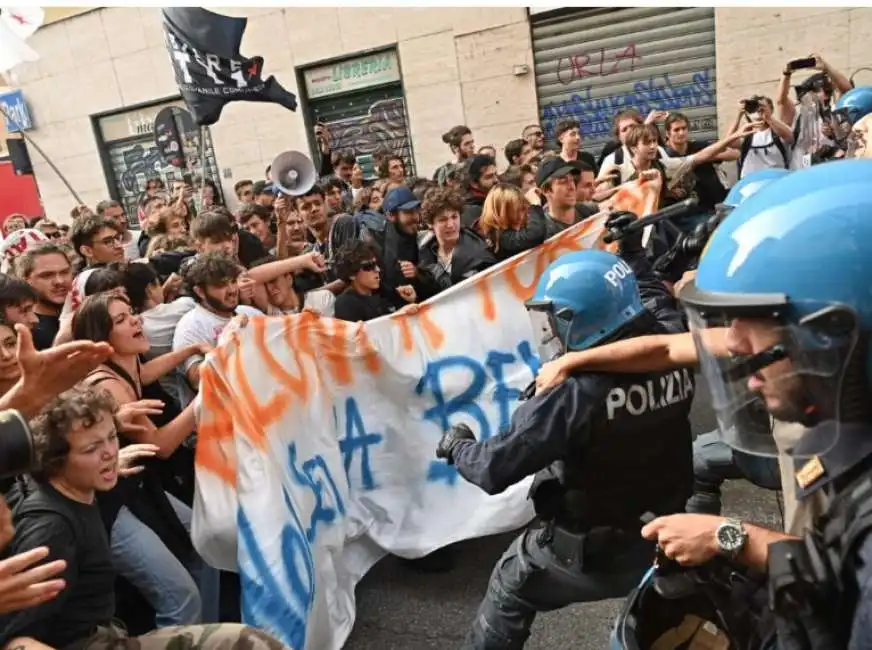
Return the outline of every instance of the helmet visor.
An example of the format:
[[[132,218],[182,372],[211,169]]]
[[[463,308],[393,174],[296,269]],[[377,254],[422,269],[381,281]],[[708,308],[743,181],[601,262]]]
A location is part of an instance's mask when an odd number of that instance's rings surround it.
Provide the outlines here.
[[[709,386],[721,434],[726,442],[736,449],[751,454],[771,456],[778,452],[771,431],[771,423],[765,412],[777,420],[802,423],[809,426],[828,420],[838,420],[837,405],[846,362],[857,340],[853,330],[839,332],[823,312],[818,319],[814,314],[798,323],[787,323],[774,311],[769,315],[740,316],[685,304],[702,372]],[[818,435],[825,428],[820,428],[799,447],[802,451],[795,454],[806,457],[824,453],[835,443],[839,427],[826,427],[827,435]]]
[[[847,140],[845,158],[867,158],[872,157],[872,150],[867,148],[866,133],[864,129],[860,128],[854,128]]]
[[[852,123],[849,115],[847,111],[843,109],[837,109],[832,111],[830,121],[831,126],[833,130],[834,139],[839,142],[845,142],[851,134],[852,128]]]
[[[560,323],[561,318],[555,310],[553,303],[528,301],[525,305],[533,328],[534,338],[542,364],[553,360],[565,353],[566,347],[561,332],[565,333],[568,328],[568,322]],[[567,314],[571,318],[571,314]]]

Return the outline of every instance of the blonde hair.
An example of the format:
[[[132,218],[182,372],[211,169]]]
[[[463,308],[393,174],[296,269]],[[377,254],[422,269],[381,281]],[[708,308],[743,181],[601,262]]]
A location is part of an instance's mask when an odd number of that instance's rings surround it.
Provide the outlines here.
[[[521,190],[516,186],[505,183],[499,183],[488,192],[479,221],[479,229],[481,233],[491,244],[496,253],[499,248],[499,237],[500,233],[513,227],[513,216],[522,214],[522,226],[526,221],[526,217],[528,205]]]

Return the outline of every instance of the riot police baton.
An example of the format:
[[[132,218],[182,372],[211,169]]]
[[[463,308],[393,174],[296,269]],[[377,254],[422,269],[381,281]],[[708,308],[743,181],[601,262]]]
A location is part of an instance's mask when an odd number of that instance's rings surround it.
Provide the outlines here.
[[[693,207],[697,206],[699,202],[697,198],[693,197],[662,209],[646,217],[638,219],[624,228],[612,228],[603,238],[604,243],[611,243],[637,231],[662,221],[668,220],[687,215]]]

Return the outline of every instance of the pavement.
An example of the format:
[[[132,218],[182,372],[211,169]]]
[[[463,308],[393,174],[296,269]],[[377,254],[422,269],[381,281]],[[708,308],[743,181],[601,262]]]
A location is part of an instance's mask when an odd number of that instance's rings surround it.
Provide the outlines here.
[[[510,533],[456,544],[456,568],[445,574],[419,574],[392,557],[385,558],[368,573],[357,587],[357,621],[344,650],[440,650],[459,649],[483,596],[492,567],[516,534]],[[611,627],[622,601],[610,600],[594,603],[582,604],[538,616],[524,650],[607,650]],[[776,494],[758,488],[744,481],[731,481],[724,487],[724,514],[778,529],[782,525]],[[696,434],[714,429],[714,419],[705,398],[709,392],[699,384],[691,420]]]

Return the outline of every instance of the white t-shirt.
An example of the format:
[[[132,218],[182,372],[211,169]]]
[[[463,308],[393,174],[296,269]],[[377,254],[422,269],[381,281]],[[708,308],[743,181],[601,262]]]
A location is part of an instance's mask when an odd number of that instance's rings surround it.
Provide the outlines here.
[[[136,260],[140,257],[138,245],[139,236],[139,232],[127,231],[127,235],[130,237],[130,241],[124,244],[124,256],[125,260],[132,261]]]
[[[60,317],[61,321],[69,320],[81,304],[84,298],[84,288],[88,278],[98,267],[93,268],[87,268],[83,270],[74,278],[71,290],[67,295],[66,299],[61,311]]]
[[[181,317],[173,335],[172,344],[172,350],[176,351],[194,344],[205,343],[215,346],[221,334],[226,326],[230,323],[231,319],[220,316],[198,304]],[[191,355],[182,365],[180,369],[183,376],[179,384],[180,405],[184,408],[193,400],[195,393],[188,384],[186,377],[187,372],[194,364],[201,363],[205,358],[201,355]],[[258,316],[264,316],[259,310],[245,305],[239,305],[236,310],[237,315],[244,314]]]
[[[760,170],[774,168],[786,169],[785,158],[774,140],[774,134],[770,128],[751,135],[751,145],[741,167],[740,178],[743,178]],[[790,159],[790,146],[784,142],[788,160]]]
[[[143,331],[151,346],[149,352],[144,355],[147,361],[172,351],[175,331],[182,317],[195,308],[196,303],[191,297],[181,297],[169,303],[164,303],[142,313]],[[180,403],[182,398],[179,389],[180,382],[184,379],[178,367],[159,379],[159,383],[168,394]]]
[[[335,313],[335,296],[330,290],[323,289],[309,291],[305,294],[303,307],[316,311],[320,316],[332,318]],[[291,315],[299,313],[300,309],[282,309],[269,305],[267,313],[268,316],[276,316]]]
[[[615,164],[617,149],[606,156],[603,160],[597,179],[598,181],[603,179],[607,174],[609,168]],[[625,164],[631,159],[631,155],[627,147],[622,145],[623,155],[623,164]],[[663,147],[658,147],[659,156],[661,159],[669,156]]]

